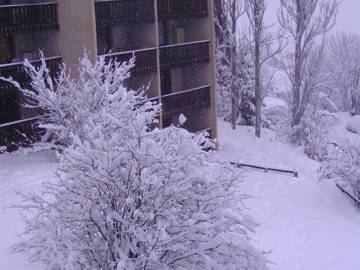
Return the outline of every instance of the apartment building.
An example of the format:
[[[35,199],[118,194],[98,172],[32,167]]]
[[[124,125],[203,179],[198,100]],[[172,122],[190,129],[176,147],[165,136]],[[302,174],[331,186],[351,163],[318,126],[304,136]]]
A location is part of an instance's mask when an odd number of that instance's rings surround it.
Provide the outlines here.
[[[180,114],[184,114],[187,119],[185,126],[189,131],[195,132],[208,129],[212,137],[216,137],[215,87],[213,13],[213,0],[113,0],[109,1],[79,0],[61,0],[51,3],[38,0],[0,0],[0,75],[11,76],[25,84],[29,82],[22,68],[22,62],[26,59],[39,64],[39,50],[43,51],[49,68],[54,76],[60,63],[65,63],[73,76],[76,76],[76,66],[86,47],[93,61],[100,55],[125,61],[135,56],[135,66],[131,71],[131,78],[126,82],[129,88],[147,87],[147,96],[163,103],[163,111],[160,117],[162,128],[177,123]],[[22,97],[11,85],[0,81],[0,144],[13,139],[15,129],[25,133],[30,131],[38,113],[21,107]]]

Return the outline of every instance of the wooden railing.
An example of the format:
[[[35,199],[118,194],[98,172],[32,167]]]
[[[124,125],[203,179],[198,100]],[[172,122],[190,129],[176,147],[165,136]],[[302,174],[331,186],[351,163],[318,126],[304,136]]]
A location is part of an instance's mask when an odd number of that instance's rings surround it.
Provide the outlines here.
[[[17,149],[20,147],[29,146],[34,142],[39,141],[41,136],[42,136],[44,131],[37,126],[38,116],[33,118],[25,119],[17,121],[11,122],[13,123],[0,124],[0,153],[5,150],[8,151],[12,151]],[[5,147],[5,149],[1,148]]]
[[[295,171],[284,169],[275,168],[265,167],[257,165],[241,163],[230,162],[230,164],[235,166],[238,168],[242,168],[244,167],[254,169],[262,170],[267,173],[268,172],[272,171],[275,172],[289,174],[293,175],[294,177],[298,177],[299,175],[300,174],[296,171]]]
[[[160,47],[160,63],[161,67],[166,68],[171,68],[178,67],[186,65],[199,64],[199,63],[208,62],[210,59],[209,47],[210,41],[200,41],[198,42],[194,42],[178,44],[165,46]]]
[[[153,0],[131,0],[123,1],[116,0],[114,1],[97,1],[95,5],[96,23],[98,28],[117,26],[125,24],[134,23],[132,24],[152,22],[155,20],[154,15],[154,5]]]
[[[158,16],[159,20],[172,20],[186,18],[199,18],[208,16],[208,5],[207,0],[157,0],[158,12]]]
[[[156,49],[154,48],[150,48],[148,49],[138,50],[125,52],[113,53],[112,53],[105,55],[105,57],[111,59],[109,58],[114,59],[117,61],[123,62],[128,61],[134,56],[135,56],[135,65],[131,70],[131,75],[136,75],[142,73],[156,72],[157,70],[157,64]]]
[[[339,184],[336,184],[337,188],[341,190],[346,196],[347,194],[347,197],[351,199],[356,206],[357,207],[360,209],[360,203],[359,199],[356,198],[346,190]]]
[[[210,107],[210,85],[202,87],[193,89],[174,93],[161,96],[162,104],[163,118],[169,118],[177,115],[201,110],[202,109]]]
[[[45,4],[35,4],[13,5],[6,5],[0,6],[0,34],[10,34],[22,32],[31,32],[55,30],[59,29],[57,13],[57,3],[47,3]]]
[[[19,82],[22,86],[26,86],[30,82],[28,77],[24,69],[23,63],[21,62],[19,63],[13,63],[0,65],[0,77],[12,77],[15,81]],[[46,58],[46,64],[51,76],[55,76],[59,69],[61,62],[61,57],[53,57],[49,58]],[[0,81],[0,92],[6,91],[10,91],[14,88],[12,85],[4,81]],[[30,61],[31,64],[35,66],[41,66],[41,60],[36,60],[34,61]]]

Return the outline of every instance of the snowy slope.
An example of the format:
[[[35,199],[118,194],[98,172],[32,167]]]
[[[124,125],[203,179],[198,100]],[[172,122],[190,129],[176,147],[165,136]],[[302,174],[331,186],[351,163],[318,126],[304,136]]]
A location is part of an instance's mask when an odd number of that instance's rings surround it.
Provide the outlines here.
[[[8,207],[15,204],[20,201],[20,197],[16,195],[15,191],[25,193],[39,190],[40,183],[44,181],[49,180],[53,177],[53,173],[56,167],[56,158],[50,153],[44,153],[40,154],[30,154],[26,156],[20,156],[4,154],[0,156],[0,270],[39,270],[43,269],[42,265],[36,264],[31,264],[27,262],[25,254],[10,254],[9,247],[17,241],[18,233],[22,231],[23,225],[17,210]]]
[[[248,170],[244,171],[244,178],[243,191],[257,197],[248,201],[251,215],[261,224],[255,237],[257,246],[273,252],[268,256],[274,264],[270,265],[270,269],[275,270],[356,270],[360,269],[360,258],[359,254],[360,240],[360,212],[355,210],[346,197],[337,190],[333,183],[317,181],[316,171],[318,167],[318,163],[309,159],[301,153],[301,149],[295,149],[291,146],[274,141],[270,132],[266,131],[263,138],[254,138],[252,128],[242,127],[235,131],[231,130],[228,124],[220,121],[219,125],[220,157],[226,160],[287,169],[293,169],[299,172],[299,178],[284,174],[272,173],[267,174],[260,171]]]
[[[360,270],[360,262],[359,250],[360,244],[360,212],[355,210],[349,201],[329,182],[317,182],[316,171],[319,164],[305,157],[302,151],[276,141],[271,131],[266,131],[263,138],[254,138],[252,128],[241,128],[233,132],[227,123],[219,121],[219,133],[220,149],[217,154],[224,160],[297,170],[300,174],[299,178],[281,174],[249,170],[244,171],[243,191],[256,197],[247,202],[250,214],[261,224],[255,236],[256,244],[260,248],[271,251],[269,258],[274,264],[270,265],[270,270]],[[38,190],[42,181],[50,180],[56,167],[56,157],[49,153],[24,156],[8,155],[0,155],[0,270],[42,270],[42,265],[27,263],[25,254],[9,254],[9,246],[16,242],[17,233],[23,228],[17,210],[5,208],[19,201],[14,191],[27,192]]]

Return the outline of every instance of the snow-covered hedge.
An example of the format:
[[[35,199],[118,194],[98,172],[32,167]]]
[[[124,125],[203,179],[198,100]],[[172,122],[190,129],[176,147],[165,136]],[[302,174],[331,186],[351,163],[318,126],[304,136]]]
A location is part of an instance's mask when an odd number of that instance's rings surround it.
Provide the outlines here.
[[[360,199],[360,146],[358,142],[346,140],[331,145],[328,150],[328,154],[327,158],[321,165],[320,169],[322,178],[327,178],[332,179],[341,184],[350,188],[355,198]]]
[[[267,269],[264,256],[250,244],[249,238],[255,224],[252,219],[243,213],[241,201],[247,196],[239,193],[238,185],[240,181],[239,171],[215,160],[211,152],[202,151],[214,145],[204,134],[193,134],[174,126],[160,130],[156,128],[159,106],[145,100],[141,92],[124,89],[122,81],[128,77],[129,65],[114,62],[106,63],[102,57],[93,66],[86,57],[80,63],[80,78],[74,81],[62,74],[56,83],[44,74],[44,66],[38,71],[30,67],[30,74],[39,93],[31,95],[49,112],[49,124],[43,126],[59,140],[64,142],[56,181],[45,183],[42,193],[24,195],[24,203],[18,207],[25,211],[27,225],[21,242],[14,246],[14,250],[30,252],[32,260],[45,262],[50,269],[73,270],[133,270],[191,269],[206,270],[256,270]]]

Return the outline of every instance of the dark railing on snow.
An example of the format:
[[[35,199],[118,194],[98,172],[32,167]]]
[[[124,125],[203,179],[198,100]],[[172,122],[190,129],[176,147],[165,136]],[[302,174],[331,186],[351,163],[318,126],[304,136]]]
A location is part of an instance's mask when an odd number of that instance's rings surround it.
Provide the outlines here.
[[[15,81],[19,82],[22,86],[26,86],[30,82],[28,77],[24,69],[23,62],[16,63],[4,64],[0,65],[0,77],[12,77]],[[51,57],[45,59],[47,67],[49,70],[51,76],[55,76],[59,69],[61,62],[61,57]],[[0,92],[8,91],[12,91],[14,86],[4,81],[0,81]],[[41,60],[30,61],[30,63],[35,66],[41,66]]]
[[[0,153],[5,150],[8,151],[12,151],[17,149],[21,146],[29,146],[32,142],[39,141],[44,131],[37,126],[38,117],[33,118],[25,119],[16,121],[9,123],[4,124],[0,124]],[[5,149],[1,148],[5,147]]]
[[[337,188],[341,190],[339,191],[342,191],[346,196],[347,194],[348,199],[349,197],[357,207],[360,208],[360,203],[359,199],[356,198],[346,190],[339,184],[336,184]]]
[[[35,4],[13,5],[0,5],[0,34],[10,34],[22,32],[33,32],[55,30],[59,29],[57,10],[57,3],[47,3],[43,4]]]
[[[132,75],[136,75],[142,73],[156,72],[157,70],[157,63],[156,50],[155,48],[152,48],[148,49],[138,50],[132,51],[115,53],[111,53],[104,56],[107,58],[116,59],[114,60],[122,62],[129,61],[134,55],[135,57],[135,66],[131,69],[131,73]]]
[[[265,167],[257,165],[241,163],[230,162],[230,164],[235,166],[238,168],[246,167],[247,168],[255,169],[264,170],[266,173],[271,171],[276,172],[282,173],[291,174],[295,177],[298,177],[299,175],[300,174],[296,171],[289,170],[285,169],[273,168]]]
[[[208,41],[203,41],[186,43],[170,45],[160,47],[160,66],[163,68],[173,68],[182,66],[187,65],[197,64],[209,61],[210,57],[209,48],[210,41],[206,40]]]
[[[153,0],[115,0],[113,1],[97,1],[95,5],[96,23],[98,28],[102,28],[116,26],[133,23],[133,24],[142,23],[152,22],[155,20],[154,15],[154,5]]]
[[[207,0],[157,0],[158,12],[158,16],[159,20],[172,20],[186,18],[199,18],[208,16],[208,5]]]
[[[162,104],[163,118],[168,118],[179,115],[179,114],[183,113],[183,114],[191,112],[198,111],[202,109],[210,107],[210,86],[209,85],[202,87],[184,91],[169,94],[161,96]]]

